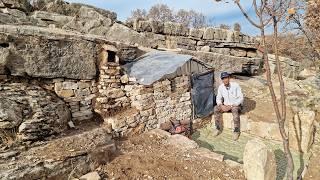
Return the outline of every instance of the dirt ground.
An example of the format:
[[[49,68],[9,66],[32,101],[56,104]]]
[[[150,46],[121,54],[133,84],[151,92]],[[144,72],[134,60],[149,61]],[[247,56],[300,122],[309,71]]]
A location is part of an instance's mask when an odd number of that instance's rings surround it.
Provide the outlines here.
[[[245,179],[243,172],[237,167],[233,168],[229,167],[226,163],[204,157],[196,154],[191,151],[184,151],[172,145],[166,143],[166,137],[162,137],[146,133],[128,140],[126,141],[122,141],[117,145],[120,151],[118,155],[108,164],[99,168],[100,173],[104,178],[113,179],[189,179],[213,179],[217,180],[234,179]]]

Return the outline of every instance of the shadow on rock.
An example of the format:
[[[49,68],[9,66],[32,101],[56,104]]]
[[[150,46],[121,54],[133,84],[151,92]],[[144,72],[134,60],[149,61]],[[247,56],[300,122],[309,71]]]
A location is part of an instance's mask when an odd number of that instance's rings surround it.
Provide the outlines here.
[[[244,97],[244,102],[243,106],[242,113],[247,113],[254,110],[256,107],[256,101],[253,100],[247,97]]]

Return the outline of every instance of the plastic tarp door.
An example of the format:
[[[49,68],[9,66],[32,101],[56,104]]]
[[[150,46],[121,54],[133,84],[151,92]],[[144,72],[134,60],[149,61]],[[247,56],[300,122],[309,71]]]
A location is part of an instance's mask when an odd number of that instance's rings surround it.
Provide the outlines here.
[[[194,74],[191,76],[192,82],[192,89],[191,91],[192,101],[194,108],[194,114],[195,118],[199,118],[206,117],[212,114],[213,113],[213,109],[216,103],[215,99],[214,90],[214,75],[213,71],[201,74]]]

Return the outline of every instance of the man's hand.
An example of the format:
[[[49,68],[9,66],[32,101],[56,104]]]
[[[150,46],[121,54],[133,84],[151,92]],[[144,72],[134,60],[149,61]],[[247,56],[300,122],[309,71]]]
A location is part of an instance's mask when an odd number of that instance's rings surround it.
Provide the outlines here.
[[[222,112],[227,112],[231,110],[232,108],[232,106],[222,105],[220,105],[220,110],[221,108]]]

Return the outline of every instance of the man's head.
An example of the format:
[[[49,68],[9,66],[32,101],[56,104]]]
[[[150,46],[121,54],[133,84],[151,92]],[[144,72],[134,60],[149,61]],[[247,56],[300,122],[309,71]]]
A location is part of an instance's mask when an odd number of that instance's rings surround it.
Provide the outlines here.
[[[226,87],[227,86],[228,86],[230,82],[230,74],[227,72],[222,72],[221,75],[221,79]]]

